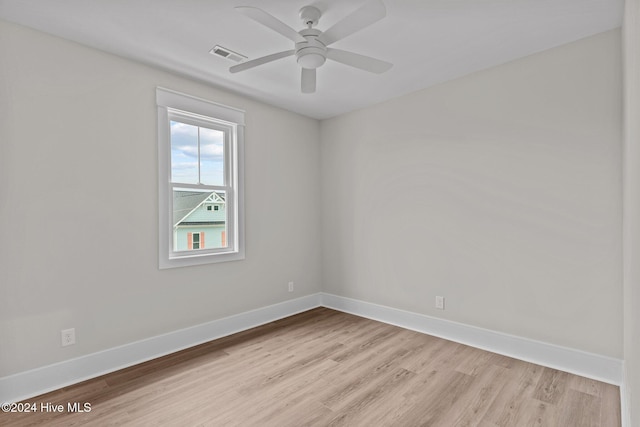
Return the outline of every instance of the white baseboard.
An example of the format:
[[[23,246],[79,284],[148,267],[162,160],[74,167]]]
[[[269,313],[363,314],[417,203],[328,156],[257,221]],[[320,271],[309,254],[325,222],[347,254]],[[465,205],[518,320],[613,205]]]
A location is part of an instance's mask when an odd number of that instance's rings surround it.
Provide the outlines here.
[[[321,293],[321,305],[326,307],[439,337],[496,353],[619,386],[622,382],[622,360],[533,340],[420,314],[330,294]]]
[[[176,331],[39,368],[0,378],[0,402],[16,402],[178,351],[206,342],[226,336],[321,306],[387,323],[538,364],[617,385],[623,385],[623,365],[621,360],[532,340],[371,303],[325,293],[317,293]]]
[[[0,402],[16,402],[102,375],[197,345],[277,320],[320,306],[320,293],[287,301],[187,328],[98,352],[35,369],[0,378]]]

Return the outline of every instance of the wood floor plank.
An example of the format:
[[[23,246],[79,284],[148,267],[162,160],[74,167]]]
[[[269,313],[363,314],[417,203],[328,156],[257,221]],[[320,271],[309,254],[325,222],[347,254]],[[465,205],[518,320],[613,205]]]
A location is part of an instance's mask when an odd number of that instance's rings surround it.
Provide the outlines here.
[[[502,427],[507,427],[516,426],[515,422],[526,403],[531,400],[536,386],[538,384],[544,368],[538,365],[525,362],[516,363],[512,369],[513,373],[512,380],[506,383],[504,388],[499,392],[486,415],[486,420]]]
[[[365,423],[367,418],[371,416],[372,412],[379,408],[384,400],[392,399],[397,389],[412,379],[416,374],[403,368],[397,367],[392,370],[386,372],[373,383],[366,386],[346,405],[334,410],[337,414],[334,418],[329,421],[328,426],[347,426]]]
[[[524,426],[565,427],[577,426],[620,427],[620,399],[618,387],[374,321],[324,308],[319,308],[293,316],[27,400],[37,405],[64,405],[64,412],[0,413],[0,425],[5,426],[214,426],[278,426],[365,426],[519,427]],[[67,403],[91,404],[91,412],[69,413]]]
[[[333,379],[335,386],[339,390],[321,401],[324,405],[335,411],[345,406],[352,400],[357,399],[359,395],[371,385],[377,383],[391,371],[399,367],[396,362],[397,356],[401,355],[403,350],[390,347],[376,353],[370,352],[365,360],[360,360],[359,364],[342,367],[338,370],[338,376]]]
[[[475,376],[491,365],[490,361],[492,360],[493,354],[489,352],[477,349],[472,349],[475,350],[470,352],[457,363],[455,369],[459,372],[464,373],[468,375]]]
[[[568,387],[571,389],[592,395],[597,397],[601,397],[603,390],[602,383],[595,380],[575,375],[571,375],[568,382]]]
[[[620,426],[622,422],[621,419],[621,412],[620,391],[619,387],[609,384],[599,383],[601,391],[601,401],[600,422],[600,426]]]
[[[439,387],[431,393],[420,395],[415,404],[404,416],[399,419],[399,425],[412,425],[427,426],[446,425],[450,421],[444,418],[448,411],[456,402],[473,381],[474,377],[452,370],[445,372],[444,381],[441,381]]]
[[[485,365],[481,370],[477,369],[473,370],[477,375],[465,392],[451,407],[443,417],[443,419],[450,427],[468,427],[477,426],[501,391],[505,386],[512,374],[509,369],[500,366],[492,365]]]
[[[261,399],[250,399],[255,403],[242,415],[255,422],[257,426],[265,418],[274,419],[292,411],[298,411],[306,406],[324,406],[319,399],[318,387],[323,385],[322,379],[336,367],[336,363],[328,359],[310,366],[307,369],[288,376],[280,381],[277,385],[269,382],[269,387],[260,388],[256,393],[261,394]],[[324,388],[327,393],[331,392],[332,388]],[[242,398],[247,397],[242,389]]]
[[[536,399],[527,399],[520,404],[520,409],[511,426],[534,427],[568,427],[559,423],[557,416],[555,405],[540,401]]]
[[[563,399],[562,404],[557,407],[558,419],[557,425],[561,426],[572,427],[596,427],[600,426],[600,408],[601,410],[600,398],[593,395],[570,389],[568,389]]]
[[[561,398],[566,391],[569,374],[564,372],[549,368],[544,368],[543,372],[534,392],[534,398],[547,403],[556,404]]]

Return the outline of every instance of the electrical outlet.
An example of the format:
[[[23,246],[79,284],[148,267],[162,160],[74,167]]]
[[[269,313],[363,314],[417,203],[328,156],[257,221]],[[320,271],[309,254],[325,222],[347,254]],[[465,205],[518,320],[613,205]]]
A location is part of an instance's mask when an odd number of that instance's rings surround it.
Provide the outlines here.
[[[76,343],[75,331],[75,327],[70,329],[62,330],[61,333],[61,344],[63,347],[73,345]]]
[[[435,307],[438,309],[444,310],[444,297],[442,296],[436,296],[435,301]]]
[[[288,291],[290,292],[294,292],[294,283],[295,282],[291,281],[289,282],[288,283]]]

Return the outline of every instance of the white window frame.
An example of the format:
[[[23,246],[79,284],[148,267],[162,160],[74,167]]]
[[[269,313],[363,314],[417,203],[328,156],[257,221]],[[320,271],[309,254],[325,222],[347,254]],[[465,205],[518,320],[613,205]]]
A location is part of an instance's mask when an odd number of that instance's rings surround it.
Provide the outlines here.
[[[158,121],[159,227],[159,269],[240,260],[245,258],[244,239],[244,111],[160,87],[156,91]],[[201,189],[200,185],[175,184],[171,182],[171,136],[170,123],[173,117],[181,121],[186,118],[193,124],[225,129],[225,167],[226,181],[224,186],[217,186],[226,192],[227,220],[227,247],[219,249],[184,251],[173,251],[173,187]]]

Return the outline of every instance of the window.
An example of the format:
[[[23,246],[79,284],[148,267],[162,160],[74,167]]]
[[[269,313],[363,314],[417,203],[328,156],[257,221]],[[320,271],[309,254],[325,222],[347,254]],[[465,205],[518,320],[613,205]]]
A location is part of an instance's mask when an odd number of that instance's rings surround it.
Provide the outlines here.
[[[156,94],[158,110],[159,165],[159,268],[166,268],[244,259],[243,230],[243,147],[244,115],[242,111],[158,87]]]
[[[204,232],[198,232],[194,233],[188,233],[188,249],[197,249],[204,248]]]

